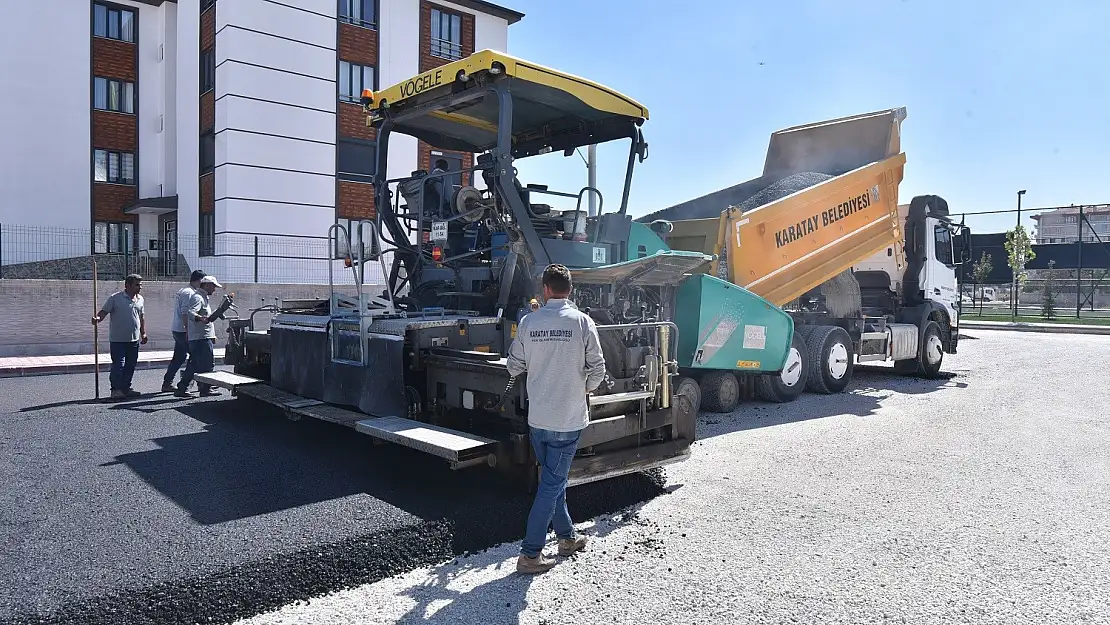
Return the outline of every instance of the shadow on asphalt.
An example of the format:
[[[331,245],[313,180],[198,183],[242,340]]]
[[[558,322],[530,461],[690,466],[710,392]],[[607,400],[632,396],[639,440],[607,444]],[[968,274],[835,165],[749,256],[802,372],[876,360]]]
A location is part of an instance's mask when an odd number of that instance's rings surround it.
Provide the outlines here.
[[[21,413],[45,410],[62,407],[99,404],[107,402],[103,399],[87,399],[83,400],[74,400],[54,402],[40,405],[24,407],[19,409]]]
[[[448,520],[456,526],[456,548],[462,550],[487,547],[487,520],[471,513],[476,509],[493,511],[523,528],[532,497],[490,471],[479,469],[453,471],[436,458],[399,446],[374,443],[373,439],[342,426],[310,419],[291,422],[270,406],[244,399],[227,399],[185,404],[174,409],[206,425],[201,432],[152,439],[157,449],[118,456],[116,460],[186,511],[197,523],[212,525],[363,493],[423,520]],[[568,492],[568,504],[578,521],[644,501],[664,492],[661,472],[650,472],[575,487]],[[172,400],[115,405],[119,410],[137,406],[141,411]]]
[[[704,413],[699,414],[697,437],[701,439],[737,432],[844,415],[863,417],[872,417],[881,405],[882,400],[893,394],[916,395],[968,388],[966,383],[954,380],[960,373],[943,372],[938,380],[896,374],[891,368],[874,366],[856,366],[853,381],[846,391],[833,395],[821,395],[808,392],[793,402],[782,404],[769,403],[754,399],[743,402],[737,410],[730,414]]]

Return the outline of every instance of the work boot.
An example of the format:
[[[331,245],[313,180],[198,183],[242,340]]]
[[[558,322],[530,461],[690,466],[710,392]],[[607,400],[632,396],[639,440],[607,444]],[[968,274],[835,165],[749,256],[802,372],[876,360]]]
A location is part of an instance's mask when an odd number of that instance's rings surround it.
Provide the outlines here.
[[[172,382],[164,382],[161,388],[161,392],[167,393],[171,393],[176,391],[176,387],[174,386]]]
[[[517,563],[517,572],[525,574],[536,574],[545,572],[554,567],[556,563],[554,560],[546,558],[541,553],[535,557],[529,557],[523,554],[519,555]]]
[[[138,397],[142,395],[143,394],[133,389],[128,389],[124,391],[124,395],[127,397]]]
[[[195,397],[189,392],[187,387],[177,387],[174,393],[174,397],[189,398]]]
[[[116,389],[111,391],[110,399],[123,399],[126,397],[123,390]]]
[[[214,387],[208,386],[198,386],[199,396],[204,397],[218,396],[220,393],[218,389]]]
[[[571,539],[558,539],[558,555],[562,557],[567,557],[572,555],[577,552],[585,549],[587,542],[586,536],[580,535]]]

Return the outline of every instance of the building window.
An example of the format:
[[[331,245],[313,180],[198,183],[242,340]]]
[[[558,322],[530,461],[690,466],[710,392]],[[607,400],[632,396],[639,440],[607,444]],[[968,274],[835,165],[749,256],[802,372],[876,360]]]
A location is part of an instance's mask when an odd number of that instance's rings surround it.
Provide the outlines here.
[[[454,60],[462,59],[461,16],[445,12],[438,9],[431,9],[431,54],[437,57]]]
[[[339,179],[355,182],[370,183],[376,169],[376,143],[358,139],[342,138],[338,142],[337,173]]]
[[[136,15],[133,10],[115,8],[111,8],[99,3],[94,3],[93,32],[94,36],[129,42],[135,42],[135,29]]]
[[[338,14],[340,21],[364,27],[373,28],[376,26],[376,0],[338,0]]]
[[[200,52],[200,92],[203,94],[213,89],[215,81],[215,61],[214,48]]]
[[[380,250],[380,241],[374,238],[374,232],[371,228],[360,225],[361,219],[337,218],[336,223],[344,228],[336,232],[336,259],[342,259],[347,257],[356,258],[358,252],[354,250],[359,240],[359,232],[361,228],[363,256],[364,260],[376,258]]]
[[[201,176],[214,170],[215,162],[215,157],[214,134],[210,131],[201,135],[200,140],[200,161],[199,165]]]
[[[201,213],[199,219],[198,244],[198,254],[201,256],[211,256],[215,255],[215,217],[214,213]]]
[[[200,12],[202,13],[215,4],[217,0],[201,0],[200,5]]]
[[[134,227],[133,223],[101,222],[94,222],[94,253],[98,254],[113,253],[111,254],[130,253],[134,252]]]
[[[94,77],[94,109],[134,114],[134,83],[99,77]]]
[[[94,181],[118,184],[135,185],[135,158],[133,153],[95,149],[94,154]]]
[[[376,89],[375,76],[375,68],[339,60],[339,100],[349,102],[360,102],[362,89]]]

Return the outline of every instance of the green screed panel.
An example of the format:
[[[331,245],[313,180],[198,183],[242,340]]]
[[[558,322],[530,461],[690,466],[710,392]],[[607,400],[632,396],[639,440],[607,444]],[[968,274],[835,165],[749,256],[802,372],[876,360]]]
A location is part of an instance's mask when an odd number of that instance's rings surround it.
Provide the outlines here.
[[[766,300],[740,287],[706,274],[692,275],[678,288],[676,323],[679,329],[679,366],[684,368],[726,370],[757,373],[781,371],[787,357],[793,332],[793,320],[789,315]]]

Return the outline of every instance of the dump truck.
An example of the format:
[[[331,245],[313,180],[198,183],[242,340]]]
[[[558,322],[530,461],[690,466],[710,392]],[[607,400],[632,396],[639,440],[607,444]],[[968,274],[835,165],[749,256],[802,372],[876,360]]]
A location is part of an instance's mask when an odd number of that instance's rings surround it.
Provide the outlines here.
[[[542,292],[538,278],[549,263],[570,267],[575,287],[571,299],[595,321],[607,368],[606,380],[589,398],[589,420],[571,469],[571,485],[648,469],[687,458],[694,439],[699,396],[696,380],[682,372],[680,351],[711,331],[714,321],[691,312],[719,310],[759,328],[747,341],[737,337],[720,351],[736,361],[758,361],[777,372],[787,359],[793,319],[765,299],[705,272],[714,257],[701,251],[669,250],[650,226],[633,222],[627,206],[633,170],[649,154],[642,130],[649,111],[633,99],[591,81],[497,52],[483,50],[361,98],[368,123],[377,133],[377,150],[373,173],[376,219],[328,229],[329,247],[351,251],[329,265],[329,298],[279,302],[267,329],[254,328],[253,316],[231,322],[224,361],[235,369],[196,376],[199,381],[232,389],[234,396],[269,403],[295,419],[309,417],[345,425],[364,435],[440,457],[453,469],[494,468],[534,488],[538,472],[529,439],[526,373],[519,380],[509,375],[505,358],[528,303]],[[593,187],[565,193],[519,180],[514,161],[552,152],[571,157],[579,146],[627,140],[630,146],[619,208],[605,213],[604,195]],[[477,155],[473,165],[459,171],[419,170],[397,179],[387,177],[391,135],[406,134],[438,149]],[[590,192],[599,196],[599,216],[589,216],[580,207]],[[374,266],[385,277],[385,288],[368,286],[365,275]],[[548,197],[575,202],[575,210],[554,211]],[[335,274],[352,276],[339,285]]]
[[[946,200],[936,195],[915,196],[908,204],[899,205],[898,192],[906,160],[900,145],[901,124],[907,115],[903,107],[788,128],[771,134],[763,176],[637,219],[664,234],[667,248],[703,252],[717,257],[707,271],[782,308],[792,317],[794,332],[789,355],[777,385],[756,386],[756,394],[770,401],[790,401],[806,390],[822,393],[839,393],[850,383],[856,363],[892,362],[897,372],[933,377],[939,375],[945,353],[956,354],[960,303],[955,270],[969,258],[969,249],[954,250],[954,235],[963,233],[962,241],[969,241],[967,226],[952,223]],[[714,372],[697,375],[709,410],[729,412],[736,408],[746,377],[742,370],[737,377]]]

